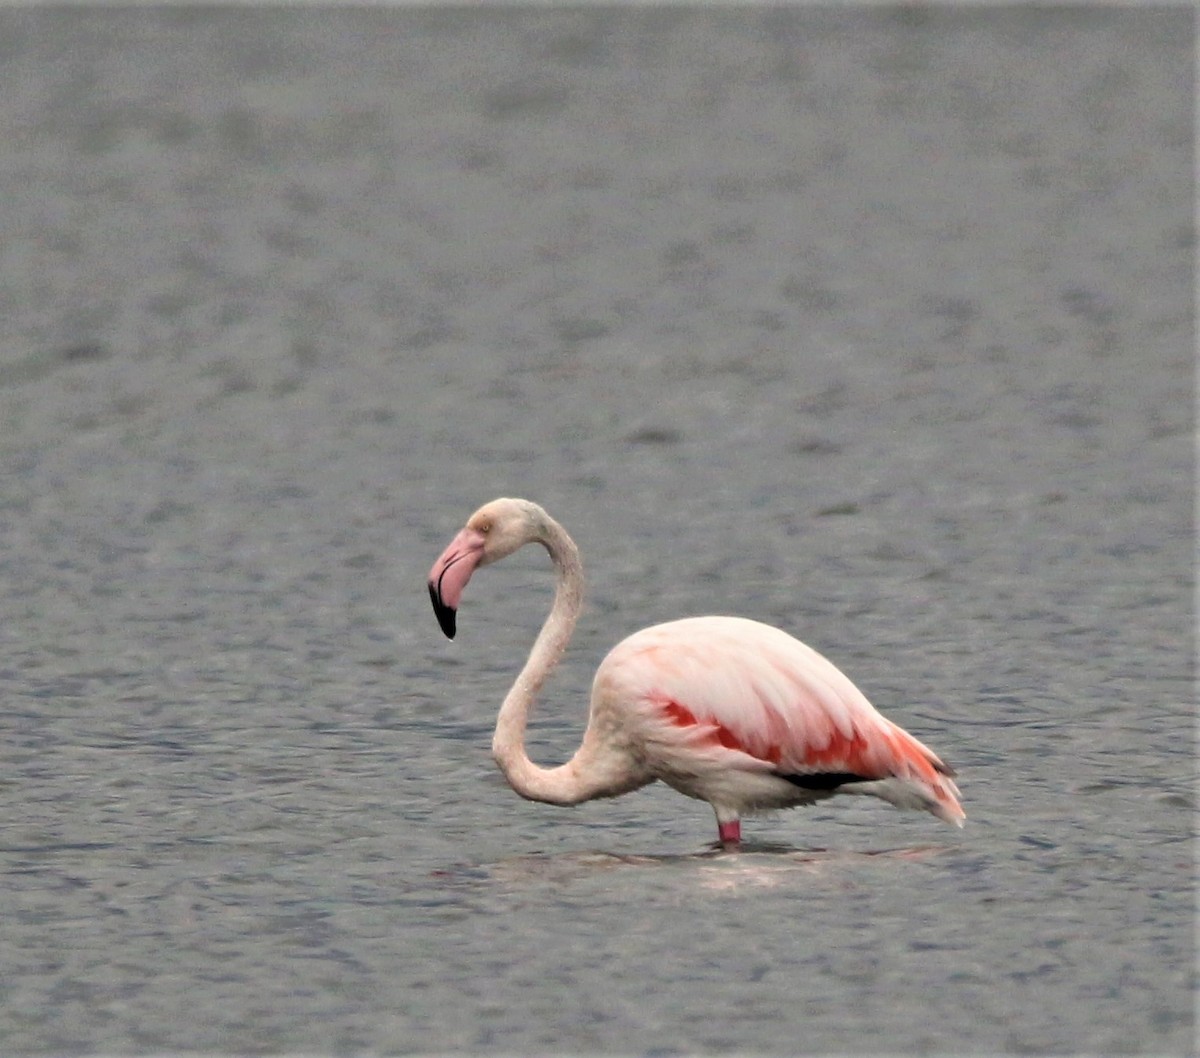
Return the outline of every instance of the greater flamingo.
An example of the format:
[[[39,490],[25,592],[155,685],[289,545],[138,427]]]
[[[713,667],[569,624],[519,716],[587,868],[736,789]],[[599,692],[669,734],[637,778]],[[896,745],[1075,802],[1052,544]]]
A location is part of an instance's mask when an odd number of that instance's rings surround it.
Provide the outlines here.
[[[527,543],[540,543],[549,553],[557,573],[555,601],[525,664],[499,709],[492,754],[513,790],[527,799],[561,806],[620,795],[659,779],[683,794],[708,802],[716,815],[721,846],[738,847],[742,814],[812,803],[840,793],[869,794],[902,808],[923,809],[958,827],[965,818],[951,769],[918,740],[882,716],[844,674],[820,654],[779,629],[747,619],[724,616],[693,617],[652,626],[623,639],[604,659],[594,677],[588,724],[579,748],[568,763],[548,769],[531,762],[523,745],[527,719],[535,697],[567,646],[582,604],[583,576],[578,549],[563,527],[534,502],[501,497],[478,509],[431,568],[429,588],[434,610],[445,636],[454,638],[459,600],[474,570],[508,556]]]

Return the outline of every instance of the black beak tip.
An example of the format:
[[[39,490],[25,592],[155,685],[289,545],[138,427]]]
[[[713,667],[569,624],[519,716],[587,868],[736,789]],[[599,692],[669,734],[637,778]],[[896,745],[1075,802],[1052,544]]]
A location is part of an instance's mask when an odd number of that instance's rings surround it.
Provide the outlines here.
[[[454,639],[456,632],[456,610],[443,604],[435,585],[430,583],[428,587],[434,612],[442,631],[450,639]]]

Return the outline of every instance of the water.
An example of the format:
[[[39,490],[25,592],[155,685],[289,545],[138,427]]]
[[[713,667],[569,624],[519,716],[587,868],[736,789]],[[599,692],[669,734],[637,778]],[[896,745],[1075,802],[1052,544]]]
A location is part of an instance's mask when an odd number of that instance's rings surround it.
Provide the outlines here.
[[[2,699],[0,1037],[4,1053],[640,1053],[1185,1053],[1194,1046],[1192,598],[1192,14],[1178,10],[302,11],[29,9],[0,11],[0,261]],[[591,577],[587,613],[530,731],[534,758],[557,763],[578,743],[590,674],[611,643],[641,626],[690,613],[735,612],[782,625],[828,654],[889,714],[958,766],[969,822],[963,832],[857,798],[746,822],[747,852],[713,857],[711,811],[662,787],[568,811],[520,802],[490,766],[493,714],[550,601],[545,556],[523,554],[472,581],[453,645],[439,635],[422,583],[431,561],[474,506],[498,493],[535,497],[575,533]]]

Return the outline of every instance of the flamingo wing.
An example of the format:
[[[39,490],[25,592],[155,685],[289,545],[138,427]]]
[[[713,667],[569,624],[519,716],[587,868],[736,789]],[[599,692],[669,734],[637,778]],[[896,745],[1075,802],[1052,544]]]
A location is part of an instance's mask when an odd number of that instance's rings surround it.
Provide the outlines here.
[[[828,791],[855,784],[871,784],[869,791],[888,798],[914,796],[943,819],[960,824],[963,813],[957,802],[951,771],[930,749],[881,715],[847,677],[823,656],[779,629],[743,618],[707,617],[676,621],[642,630],[619,644],[601,667],[596,680],[620,680],[622,699],[635,703],[644,737],[670,754],[726,770],[771,774],[805,791]],[[885,783],[897,779],[906,789],[897,791]]]

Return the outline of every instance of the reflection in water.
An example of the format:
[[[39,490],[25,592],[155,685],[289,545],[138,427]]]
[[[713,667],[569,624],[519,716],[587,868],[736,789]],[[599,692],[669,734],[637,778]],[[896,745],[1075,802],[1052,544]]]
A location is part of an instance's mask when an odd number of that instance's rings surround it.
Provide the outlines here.
[[[432,872],[432,878],[446,880],[452,884],[497,882],[502,883],[541,882],[564,884],[627,868],[656,868],[693,869],[692,882],[703,889],[728,890],[750,885],[761,888],[778,886],[801,872],[809,874],[832,868],[853,868],[856,864],[884,860],[923,860],[949,850],[949,846],[927,845],[878,850],[859,851],[816,848],[803,849],[785,845],[746,842],[738,852],[729,852],[715,844],[693,853],[650,855],[586,851],[551,855],[529,854],[505,859],[492,864],[460,865]]]

